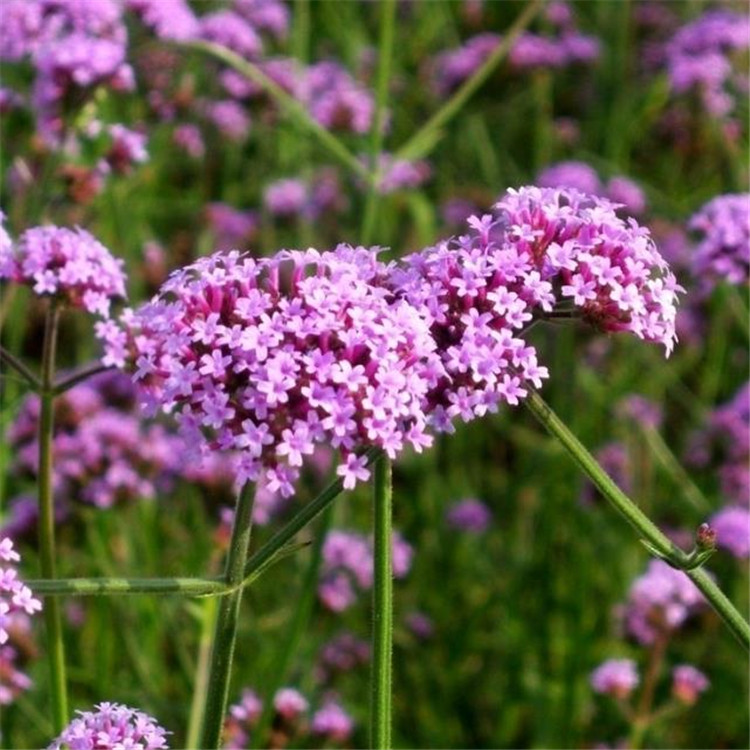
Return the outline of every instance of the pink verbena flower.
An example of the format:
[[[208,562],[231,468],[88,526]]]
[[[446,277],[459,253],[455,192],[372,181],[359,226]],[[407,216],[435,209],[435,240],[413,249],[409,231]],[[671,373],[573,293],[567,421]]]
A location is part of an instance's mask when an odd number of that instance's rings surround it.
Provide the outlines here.
[[[274,697],[273,704],[275,711],[287,721],[292,721],[309,709],[309,703],[305,697],[295,688],[285,687],[278,690]]]
[[[487,505],[475,498],[466,498],[451,505],[448,509],[445,515],[446,521],[452,528],[473,533],[481,533],[487,529],[492,520],[492,514]]]
[[[691,665],[679,665],[673,669],[672,675],[673,679],[672,688],[672,695],[680,701],[688,705],[693,705],[697,700],[701,693],[706,691],[710,686],[710,682],[704,673]]]
[[[0,646],[8,641],[9,635],[8,629],[17,613],[24,612],[30,616],[42,608],[41,602],[33,596],[32,590],[19,579],[16,564],[20,562],[20,555],[14,550],[12,540],[8,537],[3,537],[0,541]]]
[[[384,284],[387,268],[378,262],[375,251],[341,245],[334,252],[288,251],[257,261],[236,252],[204,258],[172,275],[152,301],[121,319],[126,330],[104,324],[96,329],[107,345],[105,362],[122,366],[129,359],[151,409],[173,411],[188,442],[205,451],[217,448],[241,453],[239,481],[260,480],[273,492],[290,496],[303,463],[321,443],[341,450],[340,472],[348,489],[370,475],[353,452],[370,444],[383,448],[392,458],[408,444],[418,449],[430,444],[425,409],[428,394],[443,373],[429,329],[420,315],[403,300],[394,299]]]
[[[110,302],[113,297],[126,297],[125,285],[124,262],[113,257],[109,251],[89,233],[79,227],[74,230],[53,226],[42,226],[27,230],[22,234],[15,247],[10,249],[0,247],[0,277],[31,286],[36,294],[55,296],[74,307],[79,307],[105,318],[109,317]]]
[[[75,718],[50,745],[48,750],[90,750],[94,747],[98,750],[118,750],[122,748],[140,748],[140,750],[158,750],[168,747],[165,736],[170,733],[159,725],[154,718],[143,712],[120,704],[104,702],[95,706],[96,711],[77,711],[79,717]]]
[[[694,250],[691,262],[691,270],[704,291],[710,291],[717,282],[722,280],[735,285],[747,284],[750,273],[750,193],[720,195],[707,203],[689,219],[688,228],[699,235],[699,241]]]
[[[675,569],[662,560],[651,560],[646,573],[634,581],[629,592],[628,600],[624,608],[624,622],[627,632],[642,644],[652,644],[660,634],[672,631],[682,626],[688,618],[705,606],[705,600],[700,592],[683,572]]]
[[[9,640],[0,645],[0,706],[10,705],[21,693],[29,689],[32,685],[32,681],[29,676],[20,669],[24,656],[23,652],[28,650],[21,645],[30,643],[32,638],[30,618],[22,611],[16,611],[7,618],[4,626],[9,635]]]
[[[236,750],[250,747],[251,730],[255,727],[262,714],[263,702],[254,690],[246,688],[242,693],[241,700],[237,703],[230,706],[224,725],[223,735],[224,741],[223,747],[229,750]]]
[[[350,715],[346,712],[340,704],[330,698],[312,717],[311,726],[311,732],[316,735],[322,736],[332,742],[345,742],[350,738],[354,728],[354,722]]]
[[[750,558],[750,510],[739,506],[727,506],[721,510],[710,519],[709,524],[716,533],[717,537],[717,545],[728,550],[735,558]]]
[[[639,682],[638,671],[635,662],[630,659],[611,659],[604,662],[591,673],[590,682],[593,690],[598,693],[611,695],[620,699],[627,698]]]

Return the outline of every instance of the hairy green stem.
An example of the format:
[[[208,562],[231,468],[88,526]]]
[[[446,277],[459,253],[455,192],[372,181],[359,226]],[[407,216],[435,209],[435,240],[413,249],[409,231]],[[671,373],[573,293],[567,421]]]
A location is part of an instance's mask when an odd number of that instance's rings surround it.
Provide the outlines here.
[[[255,487],[247,482],[238,495],[225,571],[225,582],[235,590],[221,599],[214,635],[208,684],[206,706],[200,748],[220,748],[224,717],[226,713],[239,614],[243,591],[242,584],[252,525],[252,511]]]
[[[488,79],[507,55],[518,37],[531,22],[543,6],[542,0],[530,0],[526,7],[511,26],[489,58],[453,95],[397,152],[397,158],[409,159],[426,155],[436,143],[439,130],[460,112],[466,102]]]
[[[698,569],[691,570],[692,558],[671,542],[631,500],[620,489],[599,465],[588,451],[557,416],[536,391],[531,389],[524,403],[534,415],[563,446],[582,470],[612,506],[634,527],[650,550],[676,568],[683,570],[696,585],[733,634],[746,649],[750,651],[750,627],[748,623],[705,571]]]
[[[380,194],[378,185],[381,175],[378,165],[378,160],[382,147],[387,109],[388,87],[392,60],[396,4],[395,0],[384,0],[380,4],[381,17],[375,110],[370,138],[369,159],[369,169],[372,176],[367,195],[362,228],[361,243],[366,246],[371,243],[376,221]]]
[[[270,78],[256,65],[246,60],[222,45],[205,41],[191,41],[184,44],[188,48],[207,53],[233,68],[250,80],[261,86],[286,112],[295,121],[313,134],[324,147],[342,163],[369,183],[371,178],[369,170],[357,158],[338,138],[312,118],[305,107]]]
[[[392,652],[393,605],[392,552],[392,489],[391,460],[383,454],[374,466],[373,495],[374,527],[374,573],[373,596],[372,658],[370,720],[370,748],[384,750],[391,747]]]
[[[60,308],[54,300],[50,302],[46,316],[41,368],[40,415],[38,439],[39,445],[38,489],[39,493],[39,544],[41,573],[45,578],[56,579],[55,521],[53,487],[53,464],[54,396],[53,389]],[[46,629],[46,643],[49,661],[53,724],[56,733],[61,733],[68,721],[68,709],[64,646],[60,605],[58,600],[52,599],[46,602],[43,611]]]

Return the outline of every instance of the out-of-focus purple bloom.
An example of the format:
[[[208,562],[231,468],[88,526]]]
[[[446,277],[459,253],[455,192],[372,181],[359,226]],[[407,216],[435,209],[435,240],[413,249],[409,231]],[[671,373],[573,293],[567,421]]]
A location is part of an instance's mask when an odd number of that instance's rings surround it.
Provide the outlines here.
[[[335,62],[321,62],[307,68],[300,83],[299,94],[302,101],[309,109],[311,116],[324,127],[333,130],[347,130],[361,134],[369,131],[374,113],[374,101],[372,93],[354,80],[346,70]]]
[[[441,216],[446,225],[464,228],[468,219],[472,214],[482,214],[481,208],[473,202],[469,200],[461,198],[454,198],[445,201],[440,208]]]
[[[726,549],[734,556],[738,558],[750,558],[750,510],[744,507],[734,506],[728,506],[710,518],[709,524],[717,534],[717,545]]]
[[[318,655],[318,662],[316,668],[316,675],[321,682],[329,682],[337,673],[350,671],[368,662],[370,658],[370,646],[368,641],[359,638],[351,632],[345,631],[340,633],[322,646]]]
[[[247,20],[251,26],[259,30],[270,34],[279,40],[283,40],[287,37],[290,23],[290,10],[282,0],[234,0],[233,5],[235,12]]]
[[[492,515],[489,509],[485,504],[478,500],[473,498],[468,498],[455,503],[446,511],[446,521],[452,527],[459,530],[475,533],[481,533],[487,529],[492,520]]]
[[[216,127],[221,134],[234,141],[240,141],[246,138],[251,128],[251,120],[250,116],[244,107],[236,101],[227,99],[228,100],[204,101],[199,103],[199,108],[206,119]]]
[[[146,146],[148,140],[146,134],[127,128],[120,124],[114,124],[107,127],[107,132],[111,140],[111,144],[105,159],[109,167],[117,173],[127,173],[132,165],[148,161],[148,154]]]
[[[699,670],[691,665],[679,665],[673,669],[672,676],[673,680],[672,685],[672,693],[675,698],[681,702],[690,705],[695,704],[700,694],[710,687],[710,682],[706,676]]]
[[[223,747],[229,750],[243,750],[250,747],[251,730],[255,727],[262,714],[263,703],[255,691],[245,688],[243,692],[239,703],[230,706],[224,727],[223,736],[224,742]]]
[[[403,189],[413,189],[422,185],[431,176],[431,168],[426,161],[412,161],[401,159],[395,159],[391,154],[381,153],[378,158],[378,168],[381,174],[378,184],[378,191],[384,195]]]
[[[323,568],[318,590],[319,598],[328,609],[338,612],[350,607],[356,600],[358,590],[366,590],[372,587],[374,570],[374,560],[372,542],[363,535],[339,530],[334,530],[327,535],[323,548]],[[413,548],[395,531],[392,542],[393,568],[394,577],[401,578],[407,574],[411,566]]]
[[[624,610],[624,622],[626,631],[642,644],[651,644],[660,636],[681,627],[688,618],[705,606],[705,601],[701,593],[683,572],[675,569],[662,560],[652,560],[649,564],[647,571],[632,584]]]
[[[652,401],[642,396],[635,394],[631,394],[621,400],[616,409],[618,415],[632,419],[645,428],[652,429],[658,429],[662,423],[663,419],[663,413],[659,405]]]
[[[438,96],[446,96],[458,87],[478,69],[492,53],[500,42],[501,37],[493,33],[483,33],[469,39],[464,45],[454,50],[442,52],[431,61],[431,81],[433,89]]]
[[[79,228],[74,230],[53,226],[43,226],[30,229],[23,233],[14,249],[0,240],[0,278],[31,286],[37,295],[53,295],[74,307],[82,308],[105,318],[109,316],[110,300],[115,297],[125,297],[125,279],[123,261],[112,256],[110,252],[89,233]]]
[[[302,180],[296,179],[283,179],[274,182],[267,186],[264,192],[264,205],[271,214],[278,217],[287,217],[301,216],[308,203],[308,188]]]
[[[186,0],[125,0],[126,7],[137,14],[145,25],[151,28],[158,37],[162,39],[182,41],[197,38],[200,26],[198,20]]]
[[[537,175],[536,183],[541,187],[546,187],[550,188],[563,187],[575,188],[581,192],[593,195],[602,195],[602,184],[596,171],[586,163],[575,161],[567,161],[558,163],[547,167]]]
[[[140,748],[140,750],[158,750],[168,747],[166,740],[167,731],[157,723],[155,719],[144,712],[119,704],[106,702],[95,705],[95,711],[77,711],[79,717],[75,718],[51,744],[47,750],[88,750],[92,748],[99,750],[119,750],[123,748]]]
[[[230,10],[217,10],[204,15],[199,18],[200,30],[200,38],[223,46],[231,50],[240,56],[249,59],[255,59],[261,55],[263,48],[262,40],[254,28],[239,14]]]
[[[185,151],[190,156],[194,158],[201,158],[205,153],[205,145],[202,134],[199,127],[193,124],[186,123],[176,126],[172,137],[174,143]]]
[[[434,633],[434,624],[431,618],[422,612],[415,611],[408,614],[405,619],[406,625],[417,638],[424,640],[431,638]]]
[[[8,632],[9,639],[0,646],[0,707],[10,705],[23,692],[29,689],[33,685],[30,677],[21,670],[23,663],[24,656],[22,644],[29,643],[32,636],[30,618],[22,611],[17,610],[8,615],[0,615],[0,619],[3,623],[2,627]]]
[[[639,676],[635,662],[630,659],[611,659],[604,662],[591,673],[590,683],[593,690],[598,693],[610,695],[618,699],[626,699],[639,683]]]
[[[642,190],[634,181],[622,176],[616,176],[609,180],[604,190],[606,196],[614,203],[622,204],[626,208],[628,212],[637,215],[644,212],[647,204],[645,195]]]
[[[734,108],[735,102],[733,96],[727,89],[727,84],[737,80],[730,57],[732,51],[750,48],[750,17],[722,9],[708,11],[697,19],[680,28],[666,46],[666,61],[669,78],[673,90],[678,93],[697,88],[707,111],[717,117],[724,117]]]
[[[278,690],[274,696],[273,705],[277,713],[286,721],[293,721],[308,710],[309,704],[307,700],[298,690],[289,687],[285,687]]]
[[[8,537],[2,537],[0,541],[0,645],[5,644],[9,638],[9,630],[17,613],[24,613],[31,615],[42,609],[41,601],[35,598],[31,589],[22,582],[18,576],[17,564],[21,561],[20,555],[14,550],[13,541]]]
[[[688,228],[699,235],[699,241],[694,251],[691,266],[692,273],[704,290],[710,291],[719,279],[735,285],[747,284],[750,270],[750,193],[719,195],[703,206],[688,222]]]
[[[319,710],[314,713],[311,723],[311,733],[321,736],[332,742],[346,742],[351,736],[354,726],[354,721],[339,703],[329,699]]]
[[[207,222],[214,234],[214,245],[219,252],[235,249],[245,249],[255,236],[259,225],[259,220],[256,212],[247,210],[238,210],[224,203],[216,202],[207,205],[205,211]]]

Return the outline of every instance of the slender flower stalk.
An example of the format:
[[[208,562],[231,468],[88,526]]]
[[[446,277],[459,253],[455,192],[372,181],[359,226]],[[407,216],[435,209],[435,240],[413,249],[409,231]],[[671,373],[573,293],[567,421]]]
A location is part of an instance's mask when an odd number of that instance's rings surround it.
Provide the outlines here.
[[[373,499],[374,511],[374,574],[373,597],[372,661],[370,724],[370,747],[384,750],[391,747],[392,650],[393,609],[392,532],[392,469],[390,459],[383,454],[374,467]]]
[[[39,538],[41,571],[45,578],[56,579],[56,565],[54,503],[52,477],[52,447],[54,423],[54,394],[53,389],[60,306],[52,299],[47,311],[42,356],[41,374],[39,438]],[[55,732],[61,732],[68,721],[67,689],[65,670],[65,658],[60,603],[52,598],[44,608],[48,656],[50,672],[53,720]]]
[[[692,557],[672,543],[620,489],[602,469],[588,451],[569,430],[537,392],[531,389],[524,403],[534,415],[561,443],[578,465],[607,500],[639,533],[645,546],[655,555],[661,558],[674,567],[683,570],[698,588],[734,635],[746,649],[750,651],[750,625],[704,570],[691,569]]]
[[[225,580],[228,585],[236,588],[221,600],[215,629],[208,686],[206,707],[200,748],[216,748],[220,746],[222,726],[227,709],[230,677],[236,639],[236,635],[243,590],[242,584],[246,559],[249,547],[252,522],[252,510],[254,495],[254,485],[246,483],[238,496],[225,572]]]
[[[380,178],[378,166],[378,157],[382,149],[384,128],[386,119],[388,91],[393,48],[396,4],[395,0],[387,0],[380,4],[381,19],[380,38],[378,52],[378,67],[375,112],[370,139],[369,166],[372,177],[368,190],[362,228],[362,243],[368,246],[371,242],[377,216],[379,194],[378,185]]]
[[[186,747],[198,747],[200,733],[204,720],[208,683],[213,632],[215,630],[218,613],[218,603],[215,598],[207,598],[202,604],[200,612],[200,632],[198,658],[196,668],[186,741]]]
[[[0,346],[0,361],[15,369],[17,373],[21,375],[33,389],[38,391],[41,386],[41,382],[37,376],[21,361],[4,348]]]

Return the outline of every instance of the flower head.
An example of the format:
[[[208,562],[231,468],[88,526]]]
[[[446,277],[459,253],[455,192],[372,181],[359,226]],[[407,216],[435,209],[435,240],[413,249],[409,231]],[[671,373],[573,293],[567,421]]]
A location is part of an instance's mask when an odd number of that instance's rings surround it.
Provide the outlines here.
[[[639,682],[638,671],[635,662],[630,659],[611,659],[604,662],[591,673],[590,682],[593,690],[598,693],[608,694],[620,699],[627,698]]]
[[[15,247],[0,247],[0,277],[31,286],[36,294],[54,296],[73,306],[107,318],[112,298],[126,296],[124,266],[123,260],[114,258],[110,252],[88,232],[78,227],[74,230],[53,226],[43,226],[30,229],[23,233]]]
[[[475,533],[480,533],[486,530],[492,519],[492,515],[489,509],[485,504],[478,500],[473,498],[468,498],[455,503],[451,506],[446,513],[446,520],[451,527],[460,530]]]
[[[100,750],[118,750],[122,748],[140,748],[140,750],[157,750],[168,747],[166,740],[167,731],[150,716],[138,710],[120,704],[104,702],[95,706],[96,711],[78,711],[79,717],[73,719],[60,735],[50,746],[48,750],[89,750],[93,748]]]
[[[354,722],[350,715],[335,701],[329,700],[313,715],[311,725],[311,733],[322,736],[334,742],[346,742],[351,736],[354,726]]]
[[[699,670],[691,665],[679,665],[673,669],[673,673],[672,694],[680,701],[688,705],[693,705],[697,700],[700,694],[709,688],[710,682],[706,676]]]
[[[32,590],[19,579],[16,564],[20,562],[20,555],[14,550],[12,540],[8,537],[2,537],[0,541],[0,646],[8,641],[9,635],[8,629],[17,613],[25,612],[29,616],[42,609],[42,603],[33,596]]]

